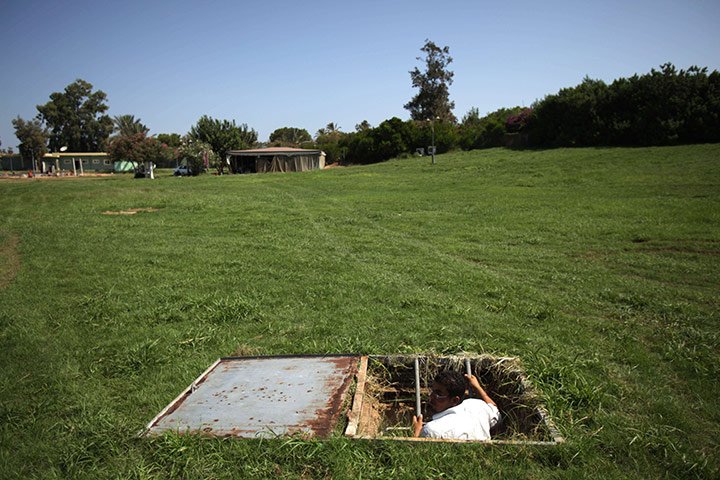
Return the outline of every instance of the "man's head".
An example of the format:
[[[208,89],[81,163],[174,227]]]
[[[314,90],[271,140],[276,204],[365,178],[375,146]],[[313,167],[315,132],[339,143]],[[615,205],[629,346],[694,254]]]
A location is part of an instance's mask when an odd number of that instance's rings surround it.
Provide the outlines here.
[[[452,371],[442,371],[435,378],[432,387],[430,399],[430,403],[434,411],[438,413],[457,405],[463,401],[465,394],[466,385],[464,376],[458,372]]]

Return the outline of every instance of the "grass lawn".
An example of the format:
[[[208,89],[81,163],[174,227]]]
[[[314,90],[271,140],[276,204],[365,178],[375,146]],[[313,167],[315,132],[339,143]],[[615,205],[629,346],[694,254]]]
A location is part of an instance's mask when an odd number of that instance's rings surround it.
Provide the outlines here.
[[[0,180],[0,478],[582,478],[716,478],[720,473],[720,327],[720,144],[637,149],[486,150],[436,156],[436,166],[428,158],[396,160],[377,165],[288,174],[179,178],[163,172],[155,181],[123,175],[95,178]],[[395,353],[464,351],[520,357],[567,443],[559,446],[434,445],[344,440],[214,440],[170,435],[151,440],[135,438],[139,430],[218,357],[236,354]],[[148,208],[133,215],[103,213]]]

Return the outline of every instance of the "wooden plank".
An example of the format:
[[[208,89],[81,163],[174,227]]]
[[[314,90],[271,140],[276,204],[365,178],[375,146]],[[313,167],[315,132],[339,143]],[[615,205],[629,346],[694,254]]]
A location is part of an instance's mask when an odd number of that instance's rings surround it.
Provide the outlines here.
[[[357,383],[352,408],[348,416],[349,421],[345,433],[346,436],[355,437],[360,419],[366,381],[368,362],[368,356],[361,356],[359,369],[357,375]]]

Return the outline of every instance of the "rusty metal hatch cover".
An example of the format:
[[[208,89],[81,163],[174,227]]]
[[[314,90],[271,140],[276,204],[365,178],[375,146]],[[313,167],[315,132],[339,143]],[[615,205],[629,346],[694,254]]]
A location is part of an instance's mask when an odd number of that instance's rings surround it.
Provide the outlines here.
[[[148,436],[157,435],[167,431],[225,437],[255,438],[291,434],[300,434],[322,438],[330,437],[336,427],[347,392],[357,370],[359,355],[326,355],[320,356],[233,357],[219,359],[149,423],[142,435]]]

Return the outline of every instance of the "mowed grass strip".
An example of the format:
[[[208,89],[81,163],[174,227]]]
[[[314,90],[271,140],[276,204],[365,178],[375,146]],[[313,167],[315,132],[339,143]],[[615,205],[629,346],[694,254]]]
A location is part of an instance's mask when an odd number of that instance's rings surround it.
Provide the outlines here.
[[[711,478],[719,474],[718,347],[720,240],[720,144],[642,149],[485,150],[437,156],[435,166],[426,158],[395,160],[377,165],[290,174],[179,178],[165,174],[153,181],[120,176],[59,181],[0,182],[0,274],[4,280],[0,292],[0,440],[0,477],[269,478],[525,478],[602,476],[608,478]],[[236,354],[397,353],[464,351],[519,356],[568,443],[558,447],[450,446],[284,439],[274,441],[216,440],[171,436],[151,440],[134,438],[137,432],[216,358]],[[133,215],[106,215],[136,209]]]

